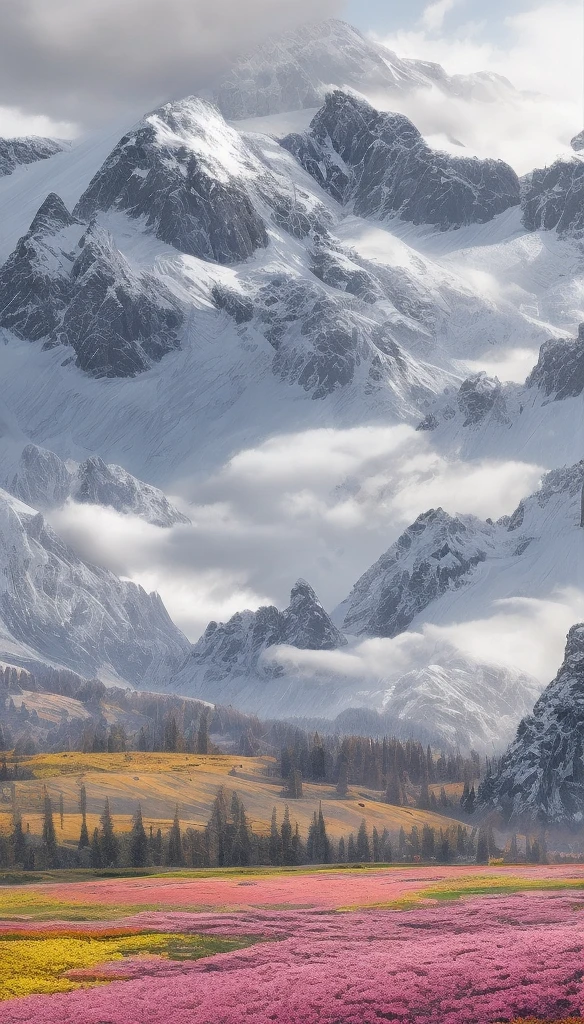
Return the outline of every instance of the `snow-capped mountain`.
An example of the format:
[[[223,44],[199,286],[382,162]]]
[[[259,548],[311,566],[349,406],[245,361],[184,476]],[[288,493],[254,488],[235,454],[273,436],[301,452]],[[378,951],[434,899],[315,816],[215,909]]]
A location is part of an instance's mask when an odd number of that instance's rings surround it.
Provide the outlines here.
[[[500,76],[488,73],[449,76],[439,64],[419,60],[402,59],[380,43],[365,37],[350,24],[334,19],[312,25],[308,25],[270,39],[250,53],[240,58],[231,69],[216,82],[210,94],[225,117],[233,120],[260,117],[320,106],[331,88],[351,89],[365,96],[384,96],[389,103],[392,94],[436,87],[447,96],[466,96],[491,101],[507,92],[514,92],[511,84]]]
[[[360,645],[431,625],[446,625],[489,614],[500,598],[548,597],[553,587],[582,587],[579,548],[584,333],[577,327],[584,319],[579,155],[519,179],[502,161],[467,159],[433,150],[410,119],[388,111],[390,95],[437,87],[443,98],[472,96],[495,104],[513,88],[495,75],[449,76],[436,64],[401,59],[342,23],[333,21],[272,40],[216,82],[212,96],[171,101],[140,120],[67,145],[19,151],[0,180],[0,347],[4,383],[0,412],[0,484],[28,507],[6,496],[6,560],[14,559],[16,583],[5,599],[5,652],[24,661],[46,660],[91,675],[217,699],[263,714],[334,716],[354,707],[379,711],[399,734],[434,735],[441,743],[490,749],[506,738],[537,696],[538,682],[508,666],[480,665],[457,650],[445,650],[400,676],[355,672]],[[167,495],[193,501],[193,547],[206,544],[198,522],[233,523],[238,499],[225,483],[240,462],[275,437],[310,438],[310,431],[349,431],[357,427],[412,430],[421,480],[446,467],[511,461],[549,470],[538,493],[525,498],[513,515],[492,522],[431,498],[391,524],[385,541],[374,547],[375,526],[361,515],[359,471],[347,470],[333,486],[348,499],[342,508],[282,489],[282,498],[336,539],[317,548],[318,582],[366,538],[367,554],[330,592],[327,607],[340,600],[354,577],[403,530],[401,535],[355,585],[332,621],[307,583],[297,584],[287,609],[283,592],[243,579],[242,589],[269,595],[276,604],[211,624],[194,648],[170,622],[158,599],[73,555],[33,510],[50,513],[67,502],[96,504],[169,530],[189,524]],[[259,479],[241,536],[262,536],[266,504]],[[280,581],[310,574],[310,566],[289,568],[297,552],[281,551]],[[202,560],[209,577],[225,570],[220,541]],[[505,375],[518,350],[526,377]],[[291,441],[280,461],[295,467]],[[332,517],[343,516],[342,541]]]
[[[245,687],[253,677],[264,677],[280,673],[278,667],[271,664],[265,669],[261,663],[263,655],[271,648],[286,645],[302,650],[332,650],[346,645],[346,639],[334,625],[319,601],[314,591],[306,581],[300,579],[291,590],[289,606],[281,612],[275,606],[264,606],[253,612],[248,610],[236,614],[226,623],[210,622],[202,637],[194,646],[190,657],[176,678],[172,680],[172,688],[192,696],[205,693],[220,701],[232,697],[242,683]]]
[[[547,596],[551,578],[556,586],[579,586],[583,566],[580,542],[581,495],[584,482],[584,461],[573,466],[551,471],[544,476],[539,490],[521,502],[513,514],[496,521],[482,521],[473,516],[452,515],[439,508],[422,514],[357,582],[348,596],[334,612],[334,621],[347,633],[362,636],[394,637],[410,626],[417,627],[423,622],[449,622],[485,613],[493,601],[513,596]]]
[[[572,626],[568,634],[564,660],[555,678],[544,691],[532,711],[519,724],[516,737],[505,754],[496,773],[485,780],[479,793],[481,811],[499,811],[506,822],[542,827],[563,826],[576,831],[581,830],[584,817],[584,756],[583,737],[584,715],[584,623]]]
[[[24,448],[12,479],[6,483],[8,490],[26,504],[42,511],[47,511],[61,507],[69,498],[78,503],[98,505],[111,508],[122,514],[133,514],[156,526],[168,527],[177,523],[189,523],[188,517],[171,504],[162,491],[134,477],[119,466],[104,463],[99,457],[94,456],[79,464],[63,461],[54,453],[29,443]]]
[[[511,167],[501,161],[458,158],[431,150],[411,121],[405,115],[379,112],[366,101],[337,90],[327,96],[325,103],[311,122],[309,131],[301,135],[288,135],[281,144],[290,151],[323,188],[344,205],[350,203],[356,214],[381,220],[396,216],[416,224],[427,224],[445,229],[488,220],[521,202],[519,180]]]
[[[0,176],[9,175],[18,167],[50,158],[65,148],[64,144],[54,139],[34,136],[17,138],[0,138]]]
[[[41,515],[4,491],[0,491],[0,558],[2,583],[0,589],[0,649],[4,658],[8,657],[21,664],[45,663],[67,668],[87,677],[99,677],[110,682],[119,680],[141,688],[161,688],[180,667],[190,652],[190,644],[170,619],[160,598],[129,582],[122,582],[111,572],[85,563],[60,540]]]

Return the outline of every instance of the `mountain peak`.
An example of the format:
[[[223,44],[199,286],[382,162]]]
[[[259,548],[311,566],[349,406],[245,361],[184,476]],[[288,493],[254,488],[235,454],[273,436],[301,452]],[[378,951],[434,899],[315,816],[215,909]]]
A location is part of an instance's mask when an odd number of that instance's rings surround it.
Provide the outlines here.
[[[53,234],[64,228],[80,223],[68,210],[63,201],[56,193],[50,192],[39,208],[32,221],[29,230],[29,235],[40,234]]]

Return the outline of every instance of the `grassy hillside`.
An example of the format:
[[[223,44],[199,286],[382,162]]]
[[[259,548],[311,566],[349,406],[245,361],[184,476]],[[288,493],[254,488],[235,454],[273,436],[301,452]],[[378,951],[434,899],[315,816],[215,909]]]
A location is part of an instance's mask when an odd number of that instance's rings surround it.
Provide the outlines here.
[[[293,821],[298,821],[302,833],[306,834],[311,818],[320,801],[330,834],[336,838],[356,831],[363,817],[369,827],[396,833],[402,825],[408,833],[414,823],[420,827],[425,823],[440,829],[453,822],[448,818],[413,808],[392,806],[379,801],[379,793],[351,786],[346,798],[338,798],[332,786],[304,783],[302,799],[292,800],[283,795],[282,780],[274,776],[277,764],[271,757],[211,756],[130,752],[117,754],[92,754],[72,753],[39,755],[25,759],[21,762],[35,773],[35,779],[15,783],[16,799],[24,821],[33,833],[40,833],[42,792],[45,785],[57,811],[61,793],[64,801],[64,829],[60,827],[59,814],[54,814],[58,840],[75,842],[79,834],[78,800],[81,783],[86,786],[89,830],[96,825],[107,796],[117,827],[121,830],[128,830],[137,802],[141,803],[145,824],[168,828],[177,803],[182,825],[203,826],[208,820],[213,800],[220,785],[236,791],[244,803],[250,824],[256,832],[268,832],[272,808],[276,806],[280,821],[287,802]],[[0,826],[8,827],[11,820],[10,785],[0,783]]]

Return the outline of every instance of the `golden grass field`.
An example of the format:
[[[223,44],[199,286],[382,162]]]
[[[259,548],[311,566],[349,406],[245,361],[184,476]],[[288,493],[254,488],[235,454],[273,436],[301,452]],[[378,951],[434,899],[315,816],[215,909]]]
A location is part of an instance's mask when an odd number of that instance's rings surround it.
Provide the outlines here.
[[[34,834],[40,833],[43,790],[45,786],[53,802],[57,835],[60,841],[76,842],[79,836],[80,820],[78,805],[81,783],[86,786],[89,830],[96,827],[106,796],[119,831],[129,830],[137,802],[141,805],[146,826],[169,828],[177,803],[182,826],[202,827],[206,824],[218,787],[224,785],[229,790],[235,790],[243,801],[251,826],[258,832],[268,833],[272,810],[275,805],[280,820],[288,802],[293,823],[297,821],[304,836],[320,800],[330,835],[338,838],[357,830],[362,819],[366,819],[368,828],[387,829],[392,833],[426,823],[438,828],[457,823],[443,816],[409,807],[397,807],[380,802],[378,793],[352,786],[346,798],[337,797],[333,786],[304,783],[302,799],[292,801],[283,795],[282,781],[274,775],[276,764],[274,758],[219,755],[193,755],[153,753],[88,754],[72,753],[41,755],[23,759],[22,763],[34,771],[37,778],[15,783],[16,800],[24,822]],[[0,828],[10,829],[12,818],[9,784],[0,785]],[[64,805],[64,829],[60,827],[58,808],[61,793]]]

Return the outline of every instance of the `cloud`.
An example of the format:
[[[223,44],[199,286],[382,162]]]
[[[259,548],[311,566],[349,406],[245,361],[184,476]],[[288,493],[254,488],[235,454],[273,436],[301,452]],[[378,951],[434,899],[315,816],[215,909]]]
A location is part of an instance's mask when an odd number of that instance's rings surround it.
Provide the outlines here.
[[[426,625],[419,631],[407,631],[393,639],[378,638],[361,641],[346,649],[334,651],[300,651],[286,646],[275,648],[266,655],[268,660],[274,659],[290,673],[302,677],[330,678],[340,684],[353,682],[361,685],[364,690],[378,690],[380,694],[405,673],[432,664],[443,664],[458,655],[482,664],[501,666],[533,676],[543,687],[551,681],[562,662],[567,631],[575,622],[584,620],[584,591],[565,588],[544,599],[514,598],[493,602],[491,613],[483,618],[444,626]]]
[[[355,581],[423,510],[440,505],[452,512],[462,511],[495,518],[513,511],[521,498],[535,489],[542,469],[534,464],[498,460],[451,463],[431,449],[429,435],[403,425],[391,427],[363,427],[345,430],[319,429],[280,435],[236,454],[218,473],[195,485],[191,480],[185,493],[192,524],[161,529],[103,508],[71,503],[50,516],[55,529],[86,559],[160,592],[176,623],[195,640],[211,619],[225,619],[236,611],[269,603],[285,607],[291,587],[299,576],[309,580],[328,609],[345,598]]]
[[[504,18],[500,40],[488,39],[486,25],[469,22],[459,27],[456,32],[441,32],[439,24],[424,21],[412,30],[399,30],[381,41],[401,56],[437,62],[443,65],[448,73],[466,75],[479,71],[487,71],[508,79],[519,92],[514,93],[503,86],[493,88],[498,100],[491,103],[452,98],[447,103],[439,91],[425,90],[413,95],[384,101],[408,115],[435,146],[449,146],[453,137],[463,143],[471,155],[499,157],[509,161],[520,174],[551,161],[559,154],[568,151],[570,138],[582,127],[583,115],[581,99],[583,63],[582,51],[583,9],[580,0],[561,0],[534,6],[529,10]],[[383,97],[375,97],[377,104],[384,102]],[[561,54],[561,60],[554,59],[554,54]]]
[[[446,17],[462,0],[436,0],[424,8],[420,20],[420,24],[423,29],[429,32],[435,32],[441,29]]]
[[[293,5],[266,0],[129,0],[3,0],[0,40],[0,103],[7,107],[17,107],[25,114],[44,114],[58,121],[73,121],[88,125],[109,117],[116,111],[140,113],[163,100],[195,91],[210,77],[228,66],[234,56],[261,41],[267,35],[307,20],[317,20],[336,13],[340,5],[336,0],[297,0]]]

